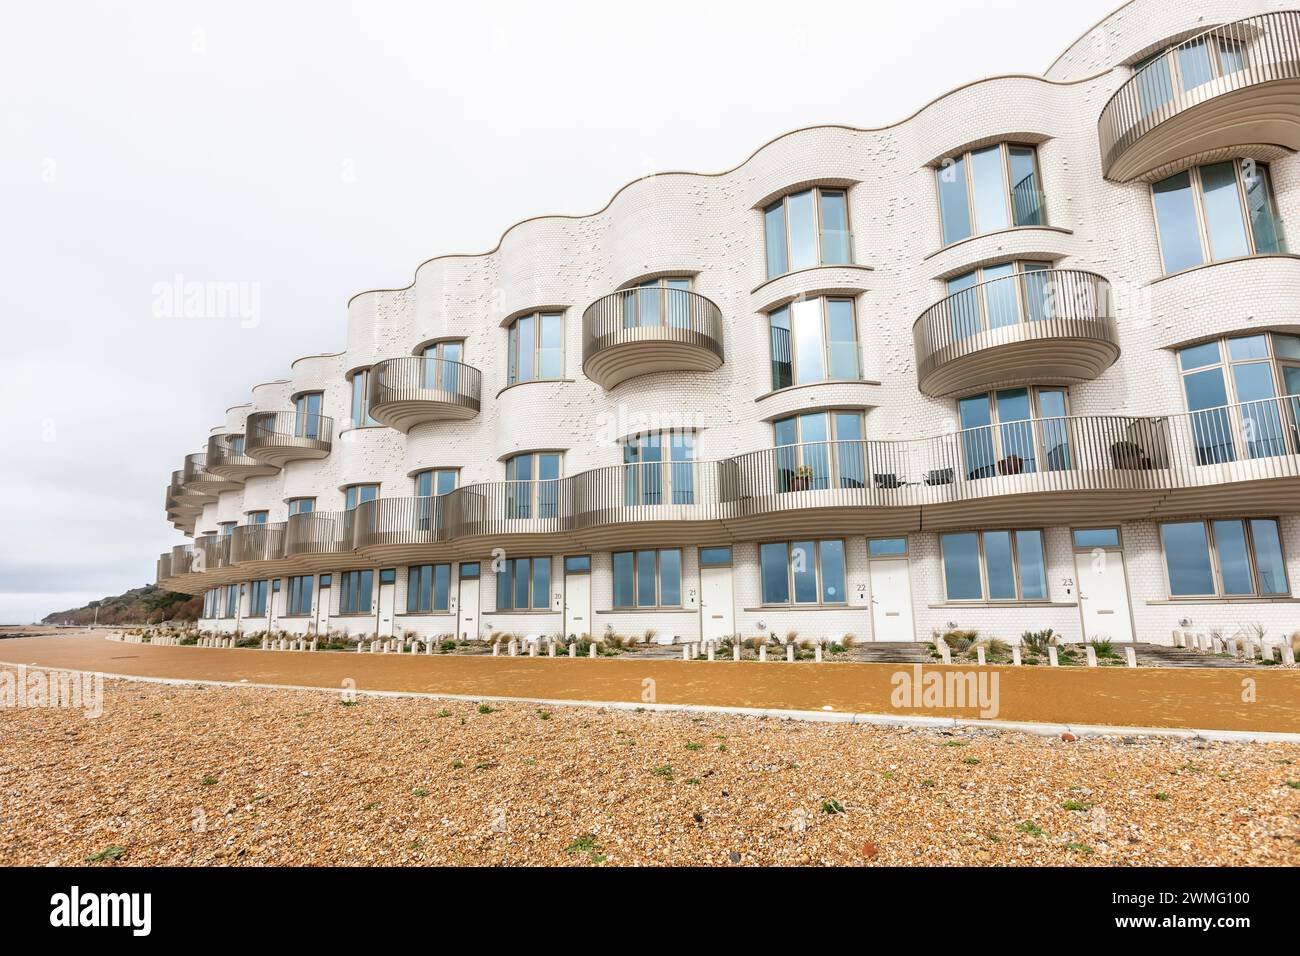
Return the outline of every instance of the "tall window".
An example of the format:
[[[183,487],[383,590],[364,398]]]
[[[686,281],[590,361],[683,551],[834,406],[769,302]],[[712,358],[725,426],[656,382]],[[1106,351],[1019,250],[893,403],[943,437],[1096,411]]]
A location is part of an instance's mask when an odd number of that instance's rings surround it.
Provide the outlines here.
[[[379,424],[370,416],[368,388],[369,369],[358,369],[349,376],[351,391],[350,416],[353,427],[373,426]]]
[[[1300,337],[1273,333],[1262,333],[1207,342],[1179,350],[1178,357],[1198,465],[1235,461],[1238,457],[1257,458],[1300,452]]]
[[[267,609],[268,580],[259,580],[250,582],[250,596],[249,617],[266,617]]]
[[[453,469],[427,469],[415,473],[413,477],[414,493],[416,497],[426,497],[446,494],[456,488],[457,471]]]
[[[461,381],[464,346],[462,341],[446,341],[432,344],[422,349],[422,387],[426,389],[434,389],[457,393]]]
[[[864,488],[866,459],[862,413],[855,411],[812,412],[773,422],[778,491],[824,490],[830,488]]]
[[[449,611],[450,576],[450,564],[430,564],[408,567],[407,604],[407,613],[431,613],[437,611]]]
[[[561,457],[559,453],[527,453],[507,458],[505,471],[508,484],[506,491],[507,518],[552,518],[558,516],[559,484]]]
[[[345,510],[353,510],[361,503],[375,500],[378,496],[379,484],[357,484],[346,486],[345,491]]]
[[[625,505],[693,504],[695,499],[695,451],[694,432],[652,432],[624,440],[623,455],[625,467]]]
[[[936,170],[940,203],[943,243],[947,245],[975,235],[1004,229],[1014,226],[1040,226],[1046,224],[1035,146],[1003,143],[968,152],[943,160]]]
[[[247,513],[246,518],[247,525],[254,526],[261,526],[267,523],[268,512],[264,510],[259,511],[251,511]]]
[[[295,426],[294,435],[301,438],[316,439],[320,438],[322,433],[321,424],[321,416],[323,393],[319,392],[309,392],[299,395],[295,400]]]
[[[996,530],[942,534],[941,542],[947,601],[1035,601],[1047,599],[1046,566],[1041,530]]]
[[[212,619],[217,617],[217,611],[219,604],[219,589],[210,589],[204,594],[203,618],[208,619]]]
[[[549,610],[549,600],[551,569],[551,557],[505,559],[500,570],[496,572],[497,610]]]
[[[1243,69],[1245,61],[1240,44],[1232,38],[1207,36],[1183,43],[1171,50],[1159,52],[1145,58],[1134,65],[1135,78],[1131,81],[1135,84],[1142,116],[1146,116],[1173,100],[1176,94],[1189,92],[1214,79]]]
[[[984,331],[1053,317],[1050,283],[1050,262],[1019,261],[983,267],[947,280],[948,308],[954,338],[959,340]]]
[[[340,576],[340,614],[366,614],[370,612],[372,595],[374,571],[370,569],[343,572]]]
[[[772,389],[778,389],[792,385],[829,380],[860,379],[860,370],[854,304],[852,299],[827,297],[798,301],[776,310],[769,314],[772,357]]]
[[[643,326],[670,326],[688,329],[691,325],[692,303],[690,294],[691,282],[690,277],[662,277],[641,283],[633,289],[622,291],[623,323],[624,328]]]
[[[534,313],[518,317],[510,324],[508,334],[508,384],[535,380],[558,379],[563,377],[564,365],[563,334],[563,317],[561,313]]]
[[[310,615],[312,608],[313,577],[309,575],[293,576],[288,577],[287,616],[305,616]]]
[[[762,604],[846,604],[844,543],[841,539],[768,543],[760,545]]]
[[[1189,169],[1155,183],[1151,188],[1165,273],[1172,273],[1208,262],[1256,254],[1285,252],[1286,248],[1276,210],[1268,165],[1247,159],[1221,162]]]
[[[1201,520],[1161,523],[1160,529],[1171,597],[1214,596],[1276,596],[1290,593],[1277,520],[1253,518]]]
[[[226,586],[226,599],[225,618],[234,618],[238,616],[238,608],[239,586],[234,584]]]
[[[852,235],[849,228],[847,197],[845,190],[818,187],[787,195],[763,209],[768,279],[801,269],[821,265],[848,264],[852,262]]]
[[[663,549],[617,552],[613,553],[613,607],[618,608],[681,607],[681,549]]]
[[[958,400],[964,471],[967,480],[1003,475],[1064,470],[1071,466],[1066,389],[1060,388],[1034,387],[1006,389],[972,396]]]
[[[311,513],[314,509],[315,499],[308,496],[288,499],[288,514],[291,516],[299,514]]]

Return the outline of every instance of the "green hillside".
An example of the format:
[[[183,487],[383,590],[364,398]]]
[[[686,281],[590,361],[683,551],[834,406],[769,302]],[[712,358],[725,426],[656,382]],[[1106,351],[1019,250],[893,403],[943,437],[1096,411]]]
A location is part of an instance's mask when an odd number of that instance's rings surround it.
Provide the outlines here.
[[[98,610],[98,624],[142,625],[159,623],[163,621],[196,621],[202,608],[202,597],[162,590],[152,584],[130,590],[121,595],[93,601],[83,607],[51,613],[41,623],[86,625],[95,623]]]

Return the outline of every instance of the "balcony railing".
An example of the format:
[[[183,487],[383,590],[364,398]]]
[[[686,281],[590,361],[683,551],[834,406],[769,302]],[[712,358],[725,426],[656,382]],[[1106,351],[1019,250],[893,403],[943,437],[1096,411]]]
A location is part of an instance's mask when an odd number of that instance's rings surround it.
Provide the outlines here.
[[[1025,378],[1081,381],[1095,378],[1119,356],[1119,340],[1108,281],[1099,275],[1079,270],[1045,269],[1018,273],[982,282],[945,297],[920,315],[913,328],[919,387],[928,394],[939,395]]]
[[[381,361],[372,367],[369,379],[369,410],[371,417],[385,425],[404,431],[421,422],[444,420],[465,420],[475,417],[480,409],[481,372],[476,368],[453,360],[431,357],[408,356]]]
[[[239,489],[239,484],[216,475],[206,469],[206,453],[194,453],[185,457],[182,477],[184,492],[194,499],[207,504],[216,500],[216,496],[223,491]]]
[[[332,443],[333,420],[325,416],[291,411],[249,413],[246,420],[245,453],[258,461],[281,467],[291,460],[322,458],[329,453]]]
[[[1300,147],[1300,113],[1293,81],[1300,80],[1300,11],[1288,10],[1251,17],[1213,27],[1181,43],[1144,66],[1119,88],[1102,110],[1098,129],[1104,175],[1126,181],[1168,162],[1223,147],[1279,142],[1293,149]],[[1257,97],[1243,91],[1257,87],[1288,82],[1288,90],[1261,91]],[[1206,114],[1185,122],[1169,122],[1192,110]]]
[[[244,452],[244,434],[213,434],[208,440],[206,456],[208,472],[231,481],[242,482],[250,477],[275,474],[280,468],[252,458]]]
[[[587,377],[608,389],[634,376],[668,370],[714,371],[723,364],[723,338],[721,309],[709,299],[690,290],[655,287],[621,290],[605,296],[590,305],[583,313],[583,369]]]
[[[562,479],[487,483],[465,486],[438,497],[382,498],[343,512],[316,512],[292,516],[283,524],[237,529],[231,536],[201,536],[191,550],[176,547],[170,555],[172,575],[216,569],[230,564],[389,546],[418,546],[485,536],[553,533],[624,524],[741,519],[784,511],[910,507],[1048,493],[1161,492],[1300,477],[1300,395],[1277,398],[1166,416],[1077,416],[1016,420],[918,440],[817,442],[775,447],[716,461],[665,462],[607,466]]]

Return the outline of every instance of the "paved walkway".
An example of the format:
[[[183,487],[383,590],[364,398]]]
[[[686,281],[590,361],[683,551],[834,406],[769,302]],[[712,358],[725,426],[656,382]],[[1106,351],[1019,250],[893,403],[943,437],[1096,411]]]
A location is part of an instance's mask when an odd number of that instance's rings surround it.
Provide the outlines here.
[[[0,662],[91,670],[123,675],[342,689],[350,679],[357,689],[556,700],[703,705],[801,711],[832,711],[902,716],[980,717],[978,708],[896,707],[891,701],[894,674],[914,674],[912,665],[878,664],[647,660],[612,658],[570,659],[357,654],[348,652],[281,652],[122,643],[105,639],[101,631],[0,640]],[[1300,670],[1236,669],[987,667],[927,665],[924,672],[972,672],[998,676],[997,721],[1300,733]]]

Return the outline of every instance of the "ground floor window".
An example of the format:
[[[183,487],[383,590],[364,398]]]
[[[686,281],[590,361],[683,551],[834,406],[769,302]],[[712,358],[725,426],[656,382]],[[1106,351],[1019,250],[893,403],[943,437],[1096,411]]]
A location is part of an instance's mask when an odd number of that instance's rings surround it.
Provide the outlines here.
[[[293,576],[288,579],[288,606],[287,615],[292,616],[305,616],[311,614],[312,602],[313,576],[308,575],[304,576]]]
[[[237,618],[238,606],[239,589],[238,585],[228,585],[226,589],[226,603],[224,616],[227,618]]]
[[[846,602],[844,541],[840,540],[803,541],[760,544],[760,557],[763,604],[842,604]]]
[[[1278,523],[1275,519],[1219,519],[1170,522],[1159,525],[1171,597],[1198,596],[1276,596],[1290,593]]]
[[[947,601],[1026,601],[1047,600],[1045,555],[1041,530],[995,530],[943,534],[941,538]]]
[[[412,566],[408,568],[407,613],[427,613],[435,611],[447,611],[449,607],[450,573],[450,564]]]
[[[619,552],[613,554],[613,602],[615,608],[681,607],[681,549],[663,549]]]
[[[249,613],[250,617],[261,617],[266,615],[268,586],[268,580],[250,582],[250,598]]]
[[[551,561],[549,557],[504,559],[500,569],[496,573],[497,597],[497,610],[510,610],[549,609]]]
[[[212,619],[217,616],[219,604],[219,589],[210,589],[205,593],[204,602],[203,617],[207,619]]]
[[[368,569],[343,572],[340,576],[340,614],[366,614],[371,610],[374,571]]]

